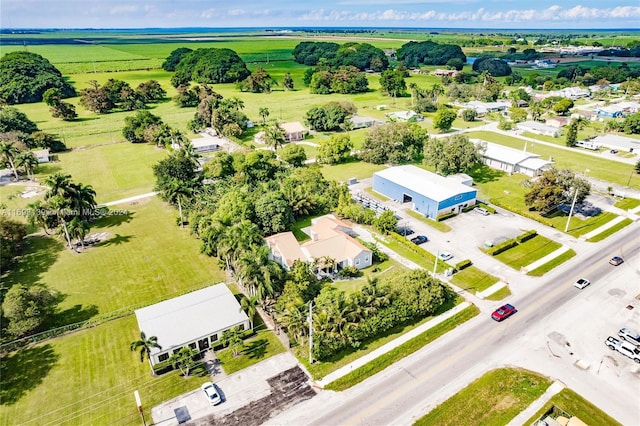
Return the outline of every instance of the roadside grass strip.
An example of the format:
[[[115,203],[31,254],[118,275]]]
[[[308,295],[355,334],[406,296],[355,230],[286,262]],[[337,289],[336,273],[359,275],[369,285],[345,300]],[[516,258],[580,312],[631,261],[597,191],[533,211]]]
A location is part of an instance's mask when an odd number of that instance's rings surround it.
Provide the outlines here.
[[[419,220],[433,228],[441,232],[449,232],[452,230],[450,226],[443,222],[439,222],[426,217],[419,213],[412,210],[408,210],[407,213],[411,216]]]
[[[577,238],[606,225],[609,222],[619,217],[619,216],[611,212],[603,212],[596,216],[583,221],[575,217],[575,216],[571,218],[569,229],[567,233]],[[564,224],[561,226],[556,225],[556,229],[564,229]],[[564,217],[562,222],[566,224],[566,217]]]
[[[498,282],[499,278],[489,274],[473,266],[469,266],[461,271],[455,273],[450,280],[453,284],[473,294],[480,292],[487,289]]]
[[[553,381],[541,375],[523,369],[511,368],[504,368],[489,371],[414,423],[415,426],[456,426],[463,425],[486,426],[505,425],[544,393]]]
[[[540,235],[536,236],[509,249],[495,256],[496,259],[517,270],[525,266],[529,265],[553,252],[561,247],[561,244]]]
[[[573,249],[569,249],[560,255],[540,266],[526,273],[531,276],[541,276],[550,271],[556,267],[570,259],[576,255],[576,253]]]
[[[621,424],[590,402],[572,390],[565,388],[555,395],[532,417],[523,424],[529,425],[533,424],[546,413],[553,411],[557,413],[560,410],[571,416],[575,416],[591,425],[608,426],[617,426]]]
[[[341,391],[347,389],[361,382],[420,349],[446,333],[479,314],[480,310],[474,305],[470,305],[462,311],[443,321],[426,331],[364,365],[333,381],[324,388],[328,390]]]
[[[434,255],[400,236],[399,235],[397,240],[390,236],[387,236],[383,239],[377,237],[376,240],[401,256],[415,263],[425,269],[432,271],[436,260]],[[451,268],[451,266],[441,260],[437,260],[437,273],[444,273],[445,270]]]
[[[624,210],[628,210],[640,207],[640,199],[629,198],[625,198],[623,199],[618,201],[613,205],[617,208],[623,209]]]
[[[602,232],[592,237],[587,239],[587,242],[598,242],[617,232],[627,226],[633,223],[632,219],[626,218],[625,219],[608,228]]]
[[[497,301],[502,300],[512,294],[508,286],[503,287],[485,298],[485,300]]]

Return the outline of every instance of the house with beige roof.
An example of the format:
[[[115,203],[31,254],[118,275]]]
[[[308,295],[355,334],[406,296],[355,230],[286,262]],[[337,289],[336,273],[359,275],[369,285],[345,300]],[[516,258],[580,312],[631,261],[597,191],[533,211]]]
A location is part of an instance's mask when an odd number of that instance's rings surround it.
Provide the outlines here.
[[[335,260],[335,268],[339,269],[349,266],[362,269],[372,265],[372,252],[352,237],[356,235],[350,226],[331,215],[327,215],[312,220],[309,230],[311,241],[299,244],[292,232],[284,232],[264,238],[271,251],[271,257],[288,271],[296,261],[312,262],[318,259],[328,257]]]
[[[299,122],[290,122],[286,123],[283,123],[279,126],[284,130],[285,136],[285,140],[288,142],[303,140],[307,129]]]

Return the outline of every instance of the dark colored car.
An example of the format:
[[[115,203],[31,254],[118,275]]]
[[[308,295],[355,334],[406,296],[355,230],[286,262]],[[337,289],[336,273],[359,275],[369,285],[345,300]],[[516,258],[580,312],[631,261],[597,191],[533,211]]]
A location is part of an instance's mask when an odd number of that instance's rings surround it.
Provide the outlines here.
[[[424,244],[422,243],[428,242],[428,238],[426,236],[422,235],[419,235],[411,239],[411,242],[417,245]]]
[[[401,235],[404,236],[408,236],[414,234],[414,232],[411,228],[405,227],[401,227],[403,228],[398,228],[396,232]]]
[[[505,304],[494,311],[491,316],[492,319],[499,322],[507,318],[512,315],[516,312],[516,309],[513,305],[509,304]]]
[[[624,262],[624,261],[621,257],[617,256],[614,256],[609,262],[610,264],[614,266],[618,266]]]

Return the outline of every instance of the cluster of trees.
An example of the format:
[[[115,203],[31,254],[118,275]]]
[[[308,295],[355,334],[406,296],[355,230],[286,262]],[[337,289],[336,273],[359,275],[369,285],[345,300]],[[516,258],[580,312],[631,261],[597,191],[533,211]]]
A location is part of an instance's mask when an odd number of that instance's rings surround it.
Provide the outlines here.
[[[381,87],[382,93],[387,96],[398,97],[402,97],[406,95],[407,86],[405,79],[405,73],[401,70],[387,70],[381,73],[379,82]]]
[[[421,65],[445,65],[451,60],[456,59],[466,63],[466,57],[459,45],[447,44],[439,44],[432,41],[415,42],[411,41],[401,46],[396,53],[398,59],[404,62],[407,67],[417,67]]]
[[[370,44],[366,43],[349,42],[341,45],[337,43],[327,42],[301,42],[295,47],[293,52],[294,60],[301,64],[313,66],[323,63],[330,67],[335,68],[346,66],[349,67],[354,67],[362,71],[369,69],[378,72],[383,71],[388,68],[389,62],[386,56],[382,50]]]
[[[5,106],[0,106],[0,140],[14,145],[20,151],[24,151],[37,148],[48,149],[52,152],[58,152],[63,151],[67,148],[64,143],[58,139],[55,135],[38,130],[37,124],[28,118],[26,114],[13,107]]]
[[[65,121],[71,121],[78,117],[74,105],[64,101],[60,89],[56,88],[51,88],[44,92],[43,96],[43,100],[50,108],[51,115],[55,118],[61,118]]]
[[[153,114],[146,110],[139,110],[135,115],[125,117],[122,133],[126,140],[133,143],[153,143],[158,146],[165,147],[172,144],[176,144],[181,146],[187,144],[188,140],[179,130],[172,128],[162,121],[160,117]]]
[[[270,93],[273,85],[278,85],[276,80],[262,67],[258,67],[244,80],[238,83],[237,85],[240,90],[245,92],[260,93]],[[294,82],[289,72],[283,76],[282,85],[285,90],[293,90],[294,86]]]
[[[445,92],[447,96],[452,99],[456,99],[462,101],[467,101],[473,98],[485,101],[494,101],[502,94],[503,84],[486,71],[479,74],[475,73],[460,73],[451,80],[447,80]],[[445,84],[445,78],[443,78],[443,84]]]
[[[578,177],[571,171],[567,169],[560,169],[550,168],[542,173],[535,182],[530,183],[530,190],[525,195],[525,204],[532,210],[538,211],[543,214],[548,214],[554,211],[562,204],[570,204],[577,192],[576,203],[582,203],[590,193],[591,188],[590,184],[586,179]]]
[[[161,68],[167,71],[172,72],[176,71],[177,66],[183,57],[185,55],[193,51],[192,49],[184,47],[180,47],[172,51],[163,63]]]
[[[627,116],[621,120],[611,120],[607,122],[607,129],[611,131],[618,131],[623,132],[629,134],[640,134],[640,112],[638,113],[634,113]]]
[[[341,129],[349,130],[348,129],[350,123],[349,118],[358,111],[356,107],[352,102],[343,101],[345,102],[330,102],[321,106],[312,107],[305,115],[305,120],[311,129],[319,131],[337,131]]]
[[[79,103],[88,110],[101,114],[105,114],[117,108],[126,111],[138,110],[146,108],[147,103],[157,102],[161,100],[166,96],[166,92],[156,80],[150,80],[139,84],[135,90],[125,81],[113,79],[109,79],[102,87],[97,81],[93,80],[89,82],[89,87],[82,90]]]
[[[61,72],[46,59],[40,55],[25,51],[17,51],[5,54],[0,60],[0,99],[9,104],[29,103],[42,101],[43,95],[48,89],[55,88],[59,90],[62,97],[66,98],[77,95],[74,88],[63,78]]]
[[[200,48],[193,51],[188,51],[177,49],[171,53],[164,65],[170,69],[175,69],[175,73],[171,80],[174,87],[186,85],[191,81],[210,84],[239,82],[245,79],[251,74],[247,68],[244,62],[234,50],[224,48],[220,49],[216,48]],[[174,62],[178,59],[177,63]]]
[[[304,78],[304,84],[310,88],[310,92],[316,94],[324,94],[339,93],[344,94],[368,92],[368,80],[363,72],[357,68],[352,66],[342,66],[338,68],[334,68],[324,65],[320,65],[314,68],[309,68],[305,71]]]
[[[455,135],[447,138],[430,139],[425,146],[424,163],[433,166],[437,172],[445,176],[458,173],[465,173],[469,171],[477,164],[482,162],[483,155],[487,145],[477,144],[472,143],[465,135]]]
[[[472,70],[480,73],[485,71],[495,77],[498,77],[510,75],[512,71],[511,67],[504,61],[500,59],[496,58],[488,57],[482,57],[475,60],[472,66]]]
[[[418,161],[422,159],[424,145],[429,138],[426,130],[415,124],[403,122],[397,122],[373,128],[366,134],[364,143],[359,155],[362,160],[370,163],[379,164],[398,164]]]
[[[215,129],[218,133],[228,137],[240,137],[247,127],[248,118],[243,112],[244,106],[244,102],[240,99],[236,97],[225,99],[217,93],[209,90],[207,86],[203,86],[197,109],[193,119],[188,124],[189,130],[196,130],[211,127]]]
[[[336,134],[327,139],[320,142],[316,152],[316,162],[320,164],[337,164],[346,162],[353,158],[351,154],[354,146],[348,134]]]
[[[411,93],[411,102],[412,110],[418,113],[436,111],[439,101],[440,96],[446,92],[443,86],[437,83],[433,84],[430,88],[419,88],[414,82],[409,85]]]
[[[381,283],[371,280],[361,289],[348,295],[332,286],[324,286],[314,299],[313,316],[314,341],[313,354],[316,359],[325,360],[348,347],[357,348],[365,341],[390,329],[398,324],[433,314],[443,305],[453,300],[455,294],[447,285],[432,277],[425,270],[407,271],[407,272]],[[290,338],[299,342],[307,338],[306,310],[304,292],[294,288],[291,296],[286,298],[286,303],[280,303],[278,319],[284,326]],[[318,288],[311,286],[301,287],[305,290]]]
[[[0,215],[0,268],[4,271],[6,271],[16,257],[22,252],[24,239],[27,234],[27,228],[24,223],[11,219],[3,215]]]

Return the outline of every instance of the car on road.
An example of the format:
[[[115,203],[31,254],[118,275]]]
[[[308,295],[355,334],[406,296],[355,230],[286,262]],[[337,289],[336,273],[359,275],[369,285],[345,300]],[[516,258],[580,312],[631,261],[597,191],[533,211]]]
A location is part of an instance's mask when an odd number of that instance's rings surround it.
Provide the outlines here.
[[[513,305],[509,304],[505,304],[494,311],[491,316],[492,319],[499,322],[507,318],[517,312],[516,308]]]
[[[419,245],[428,242],[428,238],[426,236],[422,235],[419,235],[411,239],[411,242],[417,245]]]
[[[615,256],[611,259],[610,259],[609,263],[614,266],[618,266],[624,262],[623,258],[622,258],[618,256]]]
[[[473,211],[483,215],[486,216],[490,214],[489,211],[481,207],[475,207],[473,210]]]
[[[626,356],[630,358],[635,362],[640,364],[640,350],[636,347],[628,342],[621,340],[615,338],[610,336],[606,339],[605,344],[609,349],[617,351]]]
[[[222,401],[219,391],[216,385],[211,382],[207,382],[203,384],[202,383],[201,388],[207,399],[210,405],[219,405]]]
[[[580,278],[574,283],[574,287],[578,288],[579,289],[583,289],[588,286],[590,285],[590,281],[588,279],[584,278]]]
[[[441,260],[445,261],[449,260],[453,258],[453,255],[449,252],[440,252],[438,256]]]
[[[636,346],[640,346],[640,334],[638,331],[625,327],[621,327],[618,333],[618,336],[630,343]]]

